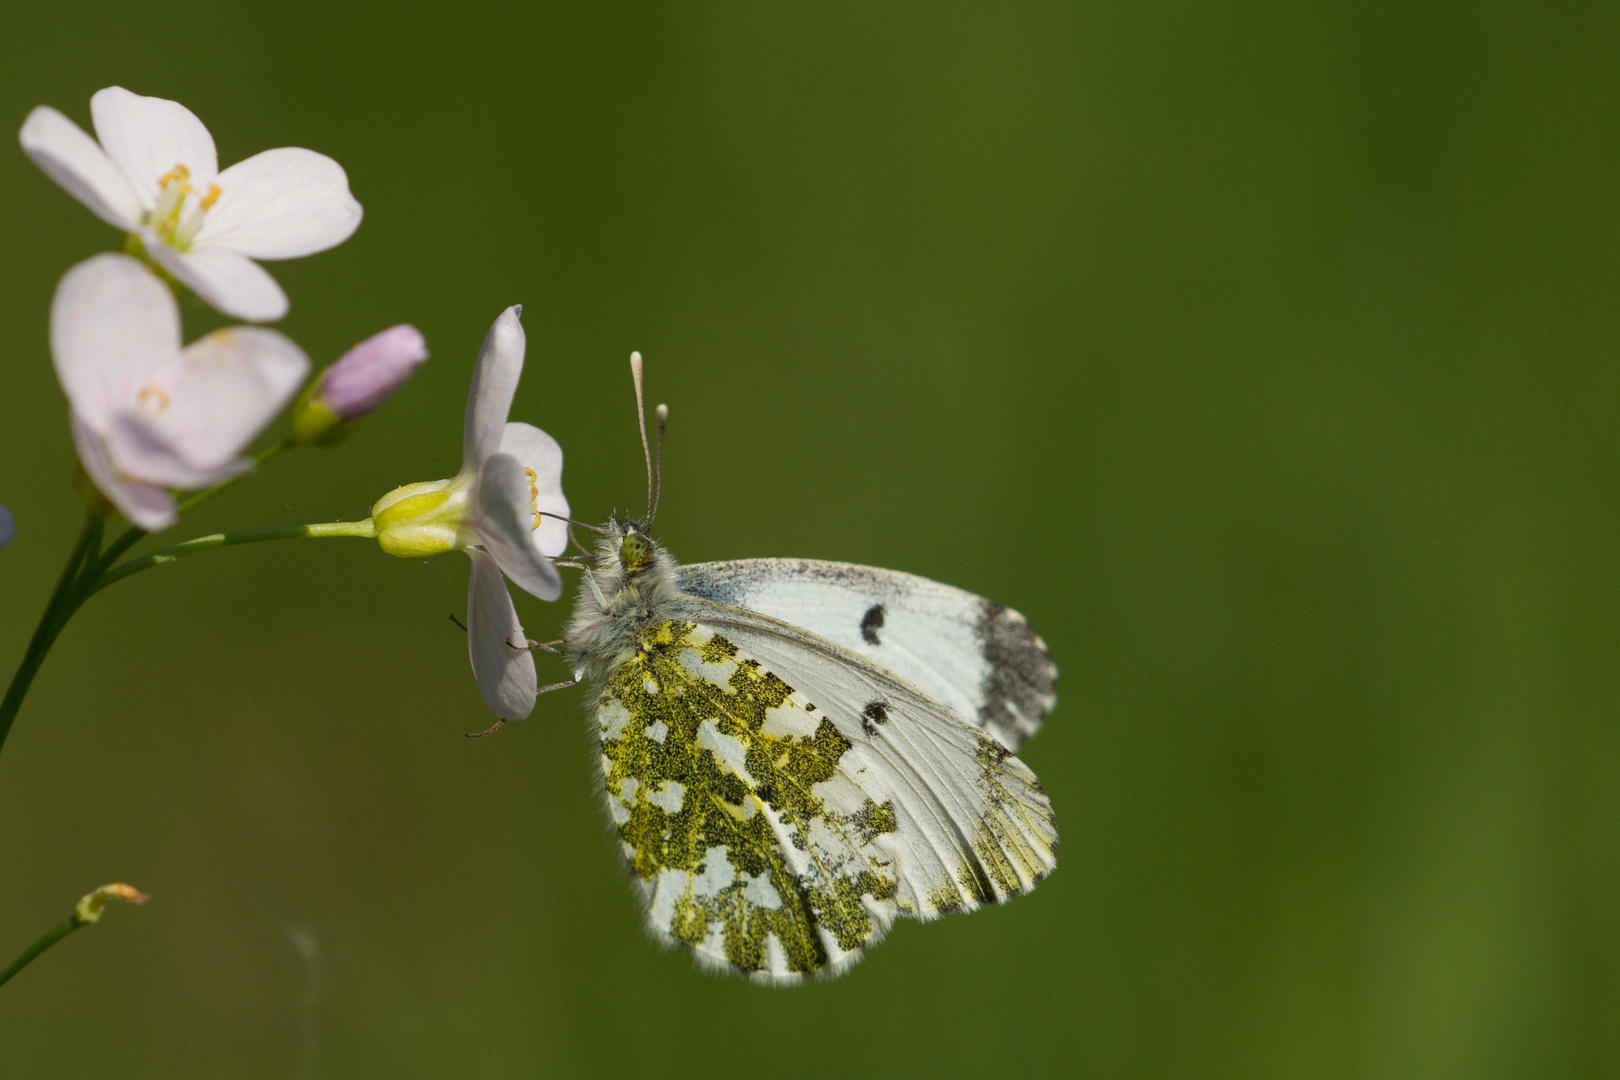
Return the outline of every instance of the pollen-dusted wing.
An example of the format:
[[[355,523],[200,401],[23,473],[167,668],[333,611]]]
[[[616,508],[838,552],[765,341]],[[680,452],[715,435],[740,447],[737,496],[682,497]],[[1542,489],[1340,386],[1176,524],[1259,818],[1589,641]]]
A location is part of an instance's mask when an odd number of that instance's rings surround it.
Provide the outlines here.
[[[607,799],[656,935],[688,946],[704,963],[777,984],[844,970],[901,915],[927,919],[1027,892],[1054,866],[1057,839],[1053,811],[1035,776],[1005,746],[922,688],[838,643],[769,616],[693,595],[680,605],[694,617],[665,622],[643,631],[636,655],[614,668],[598,702]]]
[[[831,561],[775,558],[725,561],[681,566],[676,572],[683,592],[764,614],[838,643],[912,682],[1016,751],[1022,740],[1034,734],[1055,703],[1054,684],[1057,673],[1043,642],[1020,613],[960,589],[903,572]]]

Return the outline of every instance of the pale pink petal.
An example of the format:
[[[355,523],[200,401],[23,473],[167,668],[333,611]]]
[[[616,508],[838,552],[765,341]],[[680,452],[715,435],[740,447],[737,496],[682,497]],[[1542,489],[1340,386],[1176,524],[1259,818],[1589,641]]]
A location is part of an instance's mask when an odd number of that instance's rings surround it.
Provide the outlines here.
[[[186,168],[190,185],[204,192],[217,175],[217,156],[211,135],[201,121],[181,104],[163,98],[140,96],[115,85],[99,91],[91,98],[91,112],[96,134],[102,148],[122,173],[147,211],[155,207],[162,178],[179,164]]]
[[[75,447],[87,475],[99,490],[131,524],[148,532],[156,532],[173,525],[177,519],[175,504],[167,491],[160,487],[129,480],[119,475],[110,460],[101,437],[76,413],[70,411],[70,428]]]
[[[227,168],[215,181],[222,193],[207,215],[193,242],[195,247],[218,246],[258,259],[284,259],[304,256],[330,248],[346,240],[360,224],[363,209],[350,193],[346,174],[339,164],[327,156],[303,148],[281,148],[263,152]]]
[[[31,160],[56,182],[105,222],[124,231],[133,231],[139,227],[143,209],[139,199],[122,174],[93,139],[65,115],[50,107],[40,105],[30,113],[19,133],[20,144]]]
[[[137,260],[118,254],[101,254],[75,266],[64,275],[53,298],[50,326],[51,344],[56,373],[76,413],[95,430],[107,432],[113,413],[132,407],[153,377],[179,357],[179,310],[170,289]]]
[[[499,452],[513,456],[528,472],[535,510],[545,512],[533,530],[533,543],[540,553],[550,556],[560,556],[568,546],[567,522],[559,519],[569,515],[569,505],[562,488],[563,453],[557,441],[545,431],[526,423],[515,422],[505,425]]]
[[[344,420],[368,415],[405,382],[429,354],[421,331],[408,324],[401,324],[375,334],[349,350],[321,375],[319,397],[333,413]]]
[[[486,458],[499,450],[503,431],[523,368],[526,340],[521,320],[522,305],[514,305],[502,313],[493,324],[480,349],[469,393],[464,426],[464,454],[460,475],[476,474]]]
[[[511,455],[497,453],[486,459],[479,473],[475,507],[475,527],[480,539],[504,572],[520,587],[542,600],[555,600],[561,595],[561,581],[555,566],[535,548],[530,478],[523,466]]]
[[[286,406],[307,378],[310,364],[302,350],[286,336],[270,329],[238,326],[212,332],[190,345],[154,381],[165,394],[161,403],[148,394],[141,416],[179,458],[201,472],[226,466]]]
[[[537,679],[531,654],[523,648],[527,641],[500,569],[491,555],[474,548],[468,548],[473,565],[469,588],[468,625],[469,654],[481,697],[488,708],[502,720],[522,720],[532,712],[537,694]]]
[[[287,313],[288,302],[284,291],[270,274],[246,256],[220,248],[201,248],[182,253],[170,248],[148,230],[144,235],[147,253],[166,270],[204,301],[222,313],[253,322],[277,321]]]
[[[161,430],[144,418],[129,414],[115,415],[105,440],[107,453],[114,466],[122,476],[162,487],[195,490],[213,486],[251,470],[253,463],[250,458],[235,458],[213,468],[200,468],[187,461]]]

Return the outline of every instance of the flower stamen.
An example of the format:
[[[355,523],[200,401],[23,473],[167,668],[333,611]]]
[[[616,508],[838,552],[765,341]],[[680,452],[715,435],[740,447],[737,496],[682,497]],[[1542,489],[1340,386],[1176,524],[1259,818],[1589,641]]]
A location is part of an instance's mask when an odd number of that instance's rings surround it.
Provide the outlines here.
[[[542,515],[538,510],[538,494],[537,473],[532,469],[525,466],[524,470],[529,479],[531,502],[531,508],[534,512],[533,524],[530,531],[537,530],[540,526],[542,519]]]
[[[154,384],[148,384],[137,393],[137,400],[142,406],[149,407],[154,413],[161,413],[166,410],[171,402],[170,396],[160,387]]]
[[[165,242],[172,242],[180,222],[180,214],[187,198],[194,190],[189,183],[189,170],[184,164],[177,164],[160,179],[161,194],[156,204],[147,216],[147,222]],[[195,227],[190,227],[191,234],[195,234]]]

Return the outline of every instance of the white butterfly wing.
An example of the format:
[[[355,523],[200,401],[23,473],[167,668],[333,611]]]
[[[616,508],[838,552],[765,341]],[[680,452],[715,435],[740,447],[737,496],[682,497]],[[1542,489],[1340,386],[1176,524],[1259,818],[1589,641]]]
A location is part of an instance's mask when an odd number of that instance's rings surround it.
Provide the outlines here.
[[[655,625],[641,635],[635,655],[612,670],[597,705],[608,807],[643,901],[649,928],[662,940],[689,948],[699,961],[770,984],[841,972],[885,932],[898,910],[897,822],[890,804],[879,805],[850,773],[852,745],[813,703],[713,629],[694,621],[677,620]]]
[[[1054,683],[1057,673],[1043,642],[1020,614],[960,589],[902,572],[831,561],[792,559],[750,559],[688,565],[678,568],[678,582],[684,593],[762,614],[826,638],[909,680],[962,716],[975,721],[1011,751],[1035,731],[1055,703]]]
[[[1057,834],[1052,807],[1033,772],[1004,746],[922,688],[835,641],[755,611],[697,598],[692,603],[697,621],[729,641],[816,706],[851,745],[839,769],[879,805],[892,805],[897,876],[894,901],[900,913],[923,919],[1002,901],[1031,890],[1055,865]]]

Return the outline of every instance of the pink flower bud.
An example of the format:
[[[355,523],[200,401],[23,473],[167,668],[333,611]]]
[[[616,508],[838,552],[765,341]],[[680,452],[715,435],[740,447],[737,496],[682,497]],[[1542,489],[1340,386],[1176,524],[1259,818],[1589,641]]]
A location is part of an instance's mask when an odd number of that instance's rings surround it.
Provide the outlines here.
[[[413,325],[401,324],[375,334],[349,350],[322,375],[318,391],[319,398],[340,420],[350,420],[369,414],[410,377],[414,371],[429,355],[423,336]]]

